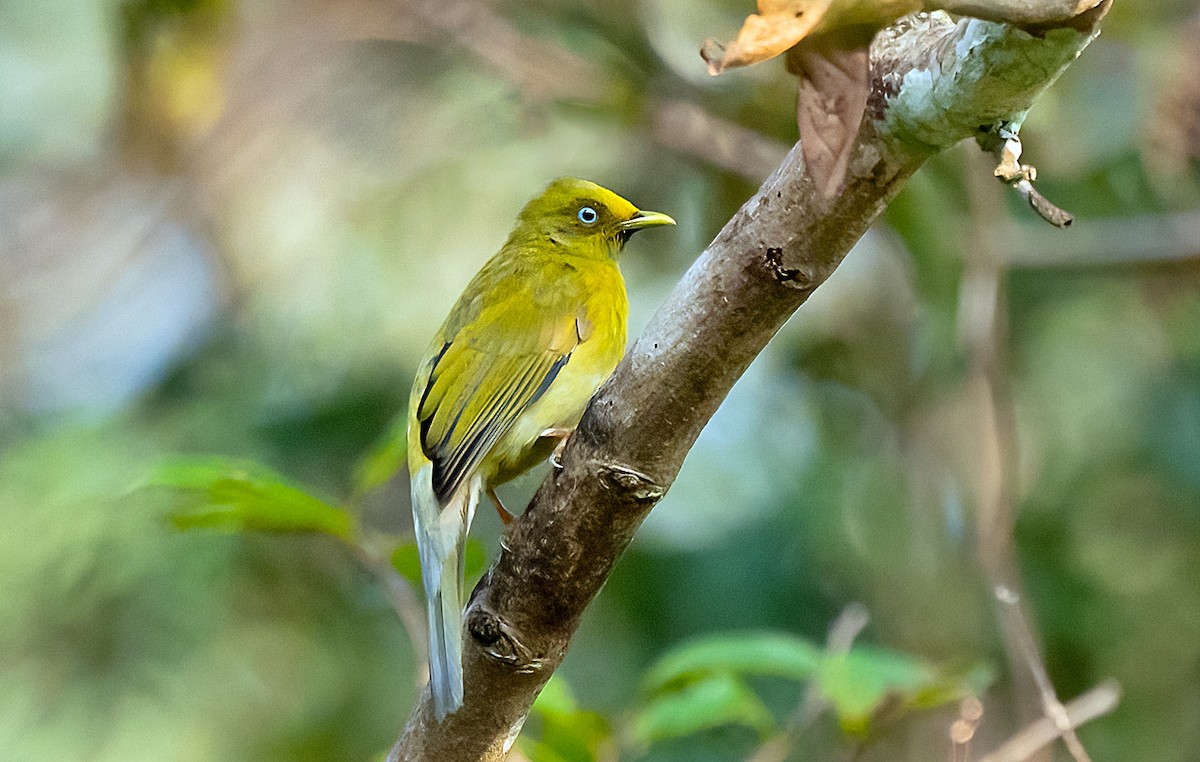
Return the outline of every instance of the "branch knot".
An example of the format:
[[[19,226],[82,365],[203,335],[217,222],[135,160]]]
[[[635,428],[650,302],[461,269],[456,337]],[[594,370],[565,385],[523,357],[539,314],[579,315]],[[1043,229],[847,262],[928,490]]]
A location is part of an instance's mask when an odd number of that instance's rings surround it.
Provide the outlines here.
[[[466,624],[469,633],[484,652],[497,661],[512,667],[516,672],[527,674],[537,672],[543,665],[543,660],[534,656],[531,650],[523,644],[512,627],[494,613],[480,605],[475,605],[468,611]]]
[[[626,494],[636,502],[641,504],[657,502],[665,493],[667,489],[661,485],[648,475],[626,466],[610,463],[602,463],[597,465],[597,475],[603,487],[609,490]]]
[[[793,288],[805,290],[811,290],[811,282],[802,269],[785,267],[783,259],[783,249],[778,247],[768,247],[766,251],[766,261],[772,275],[776,281]]]

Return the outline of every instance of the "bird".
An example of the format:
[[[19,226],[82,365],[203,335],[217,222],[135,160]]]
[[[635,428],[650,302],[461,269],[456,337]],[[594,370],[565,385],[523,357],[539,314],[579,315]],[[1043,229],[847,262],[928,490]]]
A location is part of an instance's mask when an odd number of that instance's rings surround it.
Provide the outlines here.
[[[616,259],[634,231],[676,223],[666,214],[640,210],[617,194],[585,179],[557,178],[523,207],[506,242],[468,284],[433,339],[415,377],[409,401],[407,437],[413,518],[428,616],[430,692],[437,721],[458,709],[463,703],[462,638],[464,544],[481,492],[486,492],[504,523],[513,520],[494,490],[560,450],[595,392],[612,372],[625,352],[628,297]]]

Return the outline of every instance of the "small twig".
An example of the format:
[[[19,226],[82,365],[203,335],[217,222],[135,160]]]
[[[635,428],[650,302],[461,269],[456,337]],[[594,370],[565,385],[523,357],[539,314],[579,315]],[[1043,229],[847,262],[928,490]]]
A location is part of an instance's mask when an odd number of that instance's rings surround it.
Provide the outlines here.
[[[997,749],[981,758],[978,762],[1022,762],[1061,736],[1061,727],[1053,718],[1045,717],[1027,726],[1012,736]],[[1067,725],[1073,733],[1075,729],[1092,720],[1109,713],[1118,705],[1121,693],[1119,683],[1109,679],[1063,706],[1063,716]]]
[[[1054,724],[1068,749],[1077,762],[1092,762],[1074,730],[1074,726],[1069,717],[1066,709],[1058,697],[1050,679],[1030,625],[1020,605],[1020,597],[1015,591],[1004,585],[997,585],[994,594],[1002,609],[1002,617],[1009,625],[1009,634],[1016,640],[1015,644],[1029,667],[1042,701],[1045,718]]]
[[[857,638],[870,621],[870,615],[865,605],[857,602],[852,602],[842,609],[839,615],[831,625],[827,634],[826,647],[827,652],[831,654],[843,654],[848,652]]]
[[[1021,585],[1013,538],[1018,506],[1012,479],[1016,469],[1016,422],[1010,381],[1006,365],[1007,319],[1002,281],[1003,268],[996,251],[1000,233],[983,213],[988,207],[982,180],[971,184],[977,191],[973,203],[975,230],[964,276],[964,296],[960,308],[963,319],[963,345],[973,367],[974,382],[980,396],[982,419],[988,423],[980,429],[983,466],[978,475],[978,551],[980,564],[995,599],[1010,661],[1027,669],[1018,678],[1031,679],[1033,685],[1017,692],[1027,695],[1032,687],[1041,703],[1043,716],[1055,722],[1067,747],[1078,762],[1091,762],[1086,751],[1071,727],[1051,681],[1030,618],[1021,603]],[[1021,145],[1012,125],[1002,125],[997,134],[1005,143],[998,149],[1002,165],[995,170],[998,177],[1031,179],[1036,174],[1032,167],[1019,166]]]
[[[1037,171],[1034,166],[1020,164],[1019,160],[1022,152],[1022,146],[1019,135],[1019,125],[1010,122],[1001,124],[989,133],[994,136],[994,141],[985,139],[980,142],[986,149],[990,148],[996,155],[998,162],[993,174],[1002,181],[1017,190],[1039,216],[1056,227],[1063,228],[1070,226],[1074,216],[1053,204],[1034,188],[1033,183],[1036,179]]]
[[[1027,201],[1037,214],[1055,227],[1064,228],[1070,226],[1073,222],[1073,216],[1069,213],[1053,204],[1035,189],[1030,180],[1022,179],[1013,186]]]

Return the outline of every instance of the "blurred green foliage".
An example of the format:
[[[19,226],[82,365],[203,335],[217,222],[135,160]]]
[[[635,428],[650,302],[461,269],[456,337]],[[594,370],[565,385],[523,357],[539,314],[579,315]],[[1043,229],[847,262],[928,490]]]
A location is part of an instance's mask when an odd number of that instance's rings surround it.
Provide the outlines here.
[[[0,536],[0,760],[366,760],[392,743],[422,681],[421,631],[396,613],[397,600],[419,600],[399,426],[415,362],[456,294],[502,240],[519,205],[555,175],[588,176],[680,221],[676,236],[632,243],[624,261],[636,333],[693,258],[756,186],[755,173],[728,165],[668,117],[671,103],[698,106],[700,135],[735,125],[756,131],[768,153],[794,141],[794,81],[777,65],[709,78],[696,51],[705,36],[729,38],[750,6],[741,0],[374,3],[181,0],[16,1],[0,5]],[[1039,102],[1022,133],[1042,191],[1078,216],[1072,231],[1044,231],[967,147],[935,157],[737,385],[589,613],[563,667],[539,698],[517,750],[531,760],[733,761],[783,737],[793,759],[943,759],[956,697],[976,692],[986,707],[972,750],[991,749],[1020,725],[1025,707],[975,552],[983,431],[963,316],[970,312],[969,270],[981,258],[1003,262],[1003,353],[1018,454],[1008,487],[1020,508],[1013,535],[1026,595],[1059,693],[1069,698],[1111,675],[1126,691],[1119,710],[1080,731],[1095,759],[1194,760],[1200,748],[1200,199],[1195,136],[1196,6],[1192,0],[1116,1],[1103,35]],[[819,647],[838,612],[855,600],[871,611],[871,624],[844,654]],[[494,553],[500,524],[481,509],[471,547],[473,577]],[[794,714],[810,688],[829,708],[797,734]],[[513,506],[533,492],[541,473],[502,488]]]
[[[988,670],[981,666],[961,676],[948,671],[944,674],[910,656],[864,644],[826,651],[804,639],[771,632],[742,632],[710,636],[677,646],[649,670],[643,682],[651,696],[634,721],[633,734],[643,745],[728,724],[742,724],[765,736],[779,733],[783,730],[745,679],[751,676],[774,676],[811,684],[823,701],[831,707],[846,733],[864,734],[870,730],[872,718],[886,708],[893,709],[898,705],[929,708],[984,691],[990,679]]]
[[[615,748],[611,725],[601,714],[581,708],[563,679],[556,676],[549,681],[536,700],[527,727],[529,732],[521,739],[521,751],[533,762],[585,762],[610,756]]]
[[[351,535],[351,520],[347,513],[281,481],[279,477],[269,473],[253,476],[248,472],[263,469],[217,461],[188,461],[161,465],[149,478],[149,486],[170,489],[181,504],[171,515],[171,522],[179,529],[207,528],[234,531],[325,533],[346,540]]]

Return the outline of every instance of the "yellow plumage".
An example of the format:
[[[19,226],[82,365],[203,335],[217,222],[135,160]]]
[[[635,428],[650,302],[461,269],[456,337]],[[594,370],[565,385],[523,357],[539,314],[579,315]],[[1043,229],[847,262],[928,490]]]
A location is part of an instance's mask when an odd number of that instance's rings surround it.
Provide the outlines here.
[[[625,349],[628,301],[616,258],[629,236],[640,228],[674,223],[667,215],[638,211],[629,201],[591,182],[560,178],[524,207],[507,242],[470,282],[435,337],[415,379],[409,406],[408,447],[414,521],[429,614],[431,690],[438,719],[459,708],[463,697],[461,657],[462,548],[481,492],[523,473],[549,454],[555,438],[576,425],[590,397],[616,366]]]

